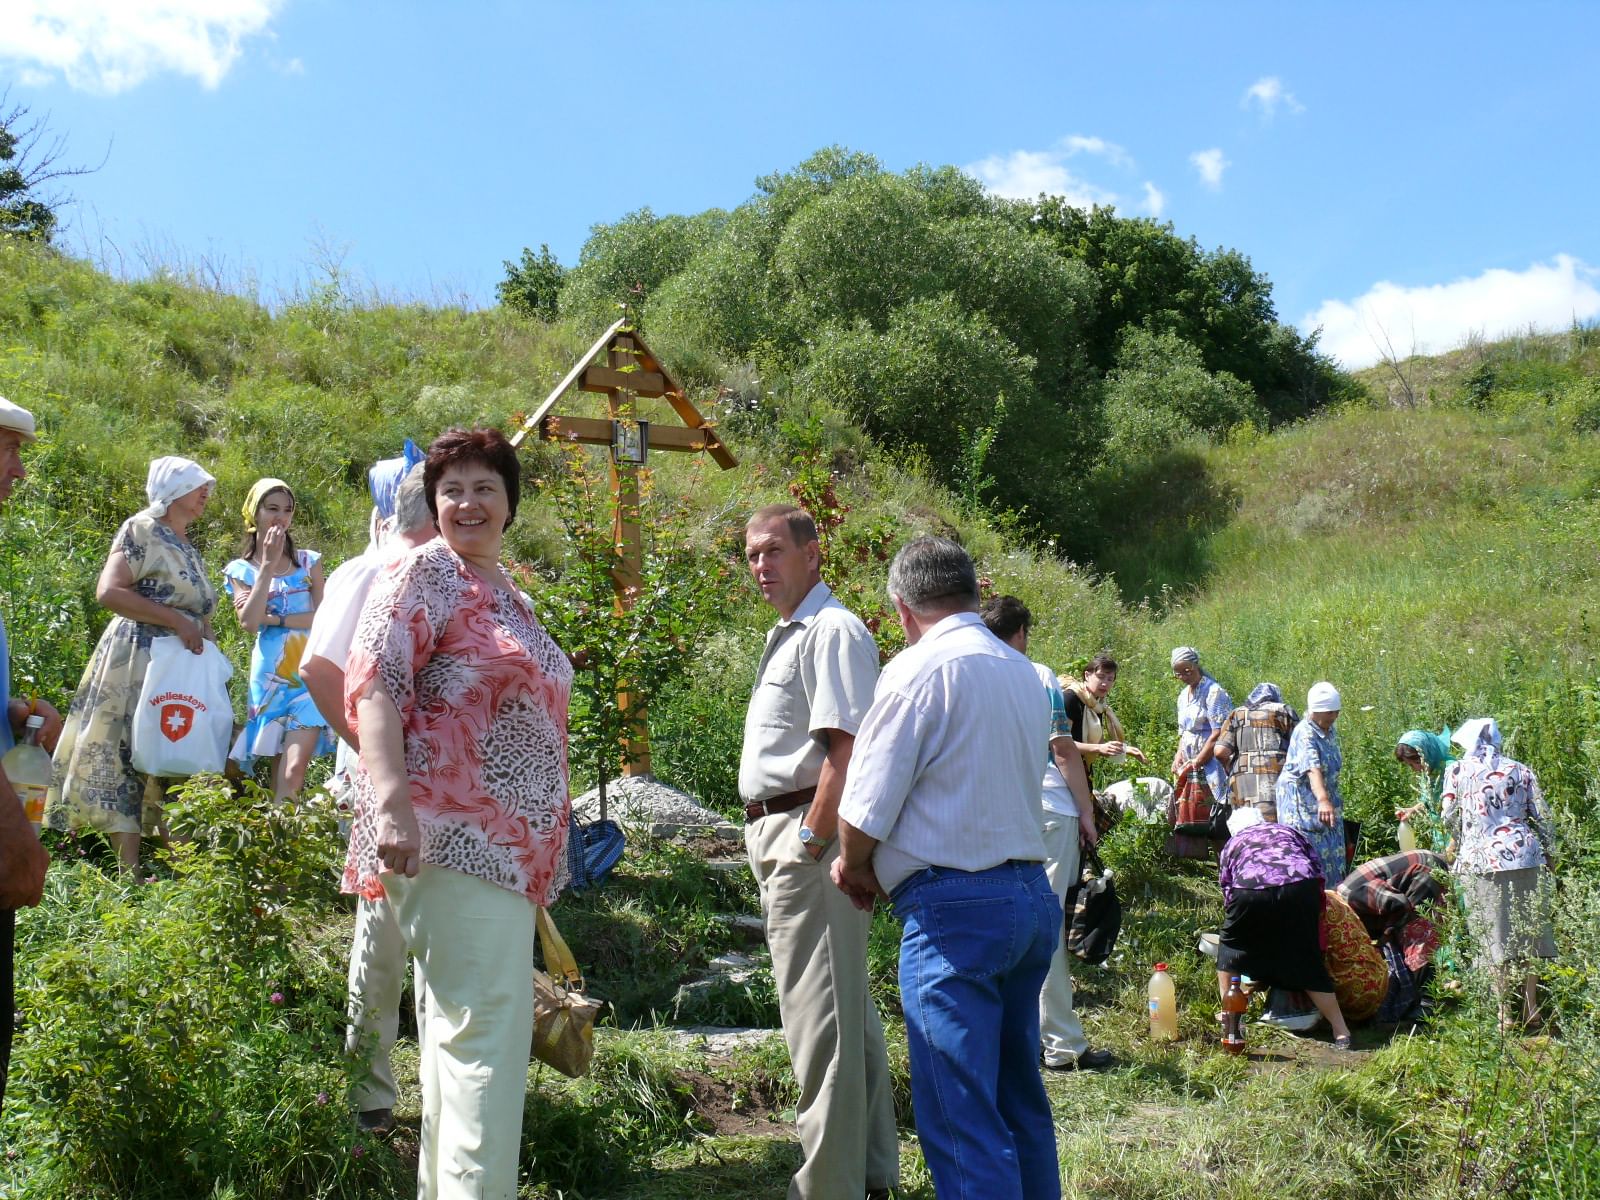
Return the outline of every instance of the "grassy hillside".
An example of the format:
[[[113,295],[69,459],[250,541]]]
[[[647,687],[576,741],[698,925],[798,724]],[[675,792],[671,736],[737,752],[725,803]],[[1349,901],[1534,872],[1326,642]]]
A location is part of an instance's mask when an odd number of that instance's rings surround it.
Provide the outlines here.
[[[1111,848],[1129,911],[1118,956],[1079,978],[1090,1035],[1125,1060],[1112,1075],[1051,1080],[1069,1193],[1100,1197],[1360,1197],[1477,1195],[1576,1196],[1600,1184],[1596,1142],[1600,1022],[1591,999],[1600,915],[1596,635],[1588,609],[1598,564],[1591,534],[1600,511],[1600,365],[1588,330],[1410,366],[1429,382],[1401,409],[1385,391],[1276,433],[1178,445],[1102,481],[1080,517],[1097,525],[1098,560],[1077,567],[933,478],[916,456],[885,454],[843,413],[730,367],[731,390],[698,394],[742,462],[728,473],[662,454],[652,464],[658,493],[686,498],[685,534],[709,565],[731,561],[743,512],[796,491],[837,505],[828,576],[856,608],[882,608],[883,551],[926,529],[962,538],[995,590],[1020,594],[1036,612],[1035,657],[1062,668],[1110,648],[1123,665],[1113,702],[1160,772],[1174,749],[1169,647],[1190,642],[1235,697],[1272,678],[1296,701],[1321,677],[1344,691],[1345,799],[1375,855],[1392,845],[1392,808],[1414,786],[1389,753],[1399,731],[1492,711],[1546,786],[1563,831],[1558,961],[1546,973],[1560,1038],[1503,1039],[1480,977],[1463,971],[1461,997],[1423,1038],[1364,1030],[1356,1061],[1330,1065],[1301,1043],[1259,1030],[1250,1062],[1223,1059],[1206,1039],[1217,1002],[1192,936],[1221,917],[1213,878],[1204,867],[1168,863],[1139,829],[1120,829]],[[404,1192],[407,1145],[353,1144],[338,1109],[342,954],[350,919],[331,891],[332,819],[314,803],[283,816],[256,800],[199,796],[196,818],[197,850],[150,865],[151,885],[126,885],[63,846],[44,908],[24,915],[19,933],[24,1012],[4,1124],[0,1192],[22,1196],[386,1196]],[[302,540],[340,559],[365,540],[364,465],[463,420],[507,424],[539,401],[595,332],[490,313],[352,305],[331,288],[277,312],[170,279],[122,284],[48,253],[0,243],[0,393],[37,411],[46,432],[0,525],[0,589],[18,683],[65,704],[101,622],[92,583],[116,524],[141,505],[145,461],[159,453],[189,453],[219,475],[219,495],[195,535],[214,571],[231,555],[243,492],[258,474],[282,475],[300,489]],[[524,1197],[774,1195],[795,1160],[782,1115],[793,1096],[780,1047],[709,1061],[670,1040],[671,1025],[775,1021],[769,976],[684,1006],[676,987],[721,952],[748,947],[723,915],[755,910],[749,879],[707,869],[704,848],[636,841],[613,884],[559,909],[593,986],[616,1005],[594,1078],[572,1085],[531,1076]],[[743,708],[768,613],[734,572],[714,625],[697,639],[693,665],[652,704],[657,773],[730,811]],[[512,552],[550,581],[569,553],[549,490],[560,463],[535,450]],[[1143,985],[1156,958],[1175,964],[1186,1039],[1158,1049],[1141,1038]],[[904,1084],[892,919],[878,916],[870,964]],[[908,1195],[932,1196],[902,1105]],[[226,616],[218,630],[242,669],[247,642]]]

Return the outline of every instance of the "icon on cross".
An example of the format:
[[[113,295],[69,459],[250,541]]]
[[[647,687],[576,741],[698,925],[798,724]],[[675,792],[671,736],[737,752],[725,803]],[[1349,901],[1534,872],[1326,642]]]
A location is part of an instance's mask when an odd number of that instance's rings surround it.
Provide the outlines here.
[[[169,729],[173,734],[177,734],[187,726],[188,722],[186,717],[179,711],[175,710],[170,713],[167,719],[166,723]]]

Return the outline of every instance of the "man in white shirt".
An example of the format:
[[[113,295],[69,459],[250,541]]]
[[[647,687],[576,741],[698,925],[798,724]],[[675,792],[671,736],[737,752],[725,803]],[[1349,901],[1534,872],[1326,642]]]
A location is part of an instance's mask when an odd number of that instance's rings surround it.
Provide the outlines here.
[[[436,536],[423,488],[423,464],[414,465],[396,490],[391,534],[385,543],[341,565],[326,581],[323,598],[310,630],[300,672],[314,701],[341,738],[335,780],[346,774],[357,742],[344,716],[344,669],[367,594],[383,568]],[[389,1054],[398,1031],[398,1010],[404,984],[407,957],[405,943],[387,900],[375,902],[360,898],[358,902],[349,973],[347,1053],[357,1056],[370,1054],[370,1075],[356,1086],[357,1124],[365,1132],[384,1133],[392,1129],[396,1090]],[[423,991],[419,978],[413,991],[420,1001]]]
[[[746,554],[753,578],[780,618],[769,632],[747,712],[738,786],[746,809],[746,847],[760,891],[784,1034],[797,1084],[796,1124],[805,1160],[789,1184],[789,1200],[844,1200],[887,1196],[898,1180],[898,1140],[882,1025],[868,989],[866,950],[871,918],[830,883],[829,870],[837,856],[836,813],[858,727],[872,700],[878,668],[878,649],[863,623],[839,603],[821,579],[818,533],[810,515],[788,504],[757,510],[746,526]]]
[[[1031,663],[1051,704],[1052,721],[1042,780],[1043,833],[1047,852],[1046,871],[1054,893],[1064,901],[1067,890],[1079,879],[1081,846],[1093,847],[1097,842],[1092,794],[1080,751],[1073,736],[1063,691],[1055,673],[1042,663]],[[1040,997],[1041,1051],[1043,1066],[1054,1071],[1103,1070],[1116,1061],[1109,1051],[1090,1047],[1074,1008],[1070,969],[1071,957],[1063,938],[1059,940]],[[1014,596],[999,596],[983,606],[983,621],[992,634],[1020,653],[1027,654],[1033,616],[1024,603]]]
[[[836,883],[862,907],[887,894],[903,926],[899,979],[911,1061],[911,1088],[919,1139],[940,1200],[1059,1200],[1060,1190],[1052,1115],[1039,1070],[1039,995],[1061,930],[1062,908],[1047,879],[1039,802],[1040,752],[1050,737],[1050,707],[1030,661],[992,636],[980,620],[977,573],[967,552],[945,539],[921,536],[900,549],[889,569],[889,591],[910,646],[885,667],[858,737],[838,816],[841,852],[832,872]]]

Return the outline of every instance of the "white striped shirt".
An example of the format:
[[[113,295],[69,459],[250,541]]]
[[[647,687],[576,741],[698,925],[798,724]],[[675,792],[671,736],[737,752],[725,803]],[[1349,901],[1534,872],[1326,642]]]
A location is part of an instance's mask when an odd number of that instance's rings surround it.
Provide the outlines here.
[[[1013,859],[1042,861],[1047,857],[1041,831],[1040,758],[1050,734],[1050,705],[1030,660],[992,636],[974,611],[946,616],[882,670],[872,705],[858,733],[839,812],[841,818],[879,842],[872,861],[880,884],[888,891],[918,870],[935,865],[977,872]]]

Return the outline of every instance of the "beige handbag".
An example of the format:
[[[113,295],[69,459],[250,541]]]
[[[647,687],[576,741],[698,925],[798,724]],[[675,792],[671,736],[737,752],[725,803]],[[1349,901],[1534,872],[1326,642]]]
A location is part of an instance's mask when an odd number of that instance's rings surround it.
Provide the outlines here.
[[[594,1052],[594,1024],[604,1002],[587,997],[585,984],[571,951],[545,908],[536,905],[537,928],[546,970],[534,970],[535,1014],[532,1053],[536,1059],[574,1079],[587,1074]]]

